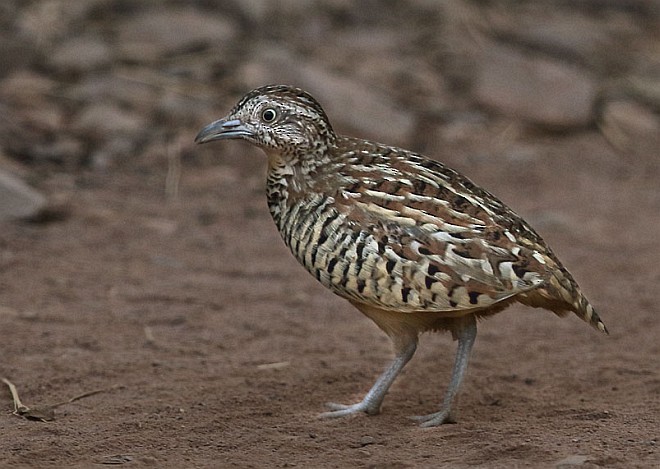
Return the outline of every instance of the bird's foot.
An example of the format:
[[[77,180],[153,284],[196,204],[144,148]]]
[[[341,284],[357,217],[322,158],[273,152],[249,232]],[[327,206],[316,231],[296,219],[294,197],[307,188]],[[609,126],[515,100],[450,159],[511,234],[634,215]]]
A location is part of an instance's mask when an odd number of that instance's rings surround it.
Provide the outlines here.
[[[426,428],[438,426],[445,424],[452,423],[456,423],[455,418],[454,420],[449,411],[450,410],[441,410],[441,411],[427,415],[410,417],[414,420],[420,422],[420,426]]]
[[[319,418],[337,418],[359,413],[365,413],[369,415],[374,415],[380,413],[380,408],[363,401],[351,405],[347,405],[335,403],[327,403],[326,405],[331,411],[320,413]]]

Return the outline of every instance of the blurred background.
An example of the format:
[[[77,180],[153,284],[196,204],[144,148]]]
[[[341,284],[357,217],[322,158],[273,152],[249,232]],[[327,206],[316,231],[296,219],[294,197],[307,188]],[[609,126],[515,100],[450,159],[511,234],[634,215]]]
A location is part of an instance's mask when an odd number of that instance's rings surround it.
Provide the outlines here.
[[[5,0],[0,7],[0,145],[3,169],[36,180],[44,172],[106,171],[129,165],[145,165],[163,156],[164,146],[191,158],[191,136],[200,125],[226,112],[235,99],[250,89],[268,83],[291,83],[309,90],[325,106],[336,127],[343,132],[397,144],[437,156],[487,140],[489,151],[527,152],[518,144],[530,131],[558,137],[599,131],[616,150],[626,154],[657,150],[660,101],[659,2],[646,0],[518,1],[367,1],[356,3],[343,0],[232,1],[81,0],[74,2]],[[492,148],[494,134],[500,147]]]
[[[655,466],[659,403],[657,298],[660,214],[660,0],[409,0],[405,1],[291,0],[3,0],[0,4],[0,331],[0,376],[9,376],[30,401],[52,402],[117,383],[123,388],[59,410],[58,428],[48,433],[9,415],[0,415],[0,462],[7,464],[50,464],[87,467],[90,462],[116,464],[115,453],[139,462],[211,465],[220,461],[247,464],[332,466],[363,459],[365,464],[423,465],[438,454],[438,437],[421,437],[415,451],[405,415],[433,409],[451,360],[439,364],[436,353],[454,354],[447,337],[427,338],[433,345],[407,372],[412,384],[393,387],[388,416],[327,426],[311,418],[324,401],[361,393],[390,355],[388,342],[369,322],[313,282],[283,247],[264,204],[265,157],[245,143],[225,142],[195,147],[192,140],[203,125],[223,116],[249,89],[271,83],[295,84],[314,94],[339,132],[408,148],[445,162],[497,195],[532,223],[556,250],[597,307],[613,335],[605,341],[576,321],[520,310],[485,323],[461,403],[468,424],[450,429],[460,438],[441,450],[447,460],[508,467],[519,462],[546,465],[584,453],[611,467]],[[432,387],[419,384],[440,372]]]

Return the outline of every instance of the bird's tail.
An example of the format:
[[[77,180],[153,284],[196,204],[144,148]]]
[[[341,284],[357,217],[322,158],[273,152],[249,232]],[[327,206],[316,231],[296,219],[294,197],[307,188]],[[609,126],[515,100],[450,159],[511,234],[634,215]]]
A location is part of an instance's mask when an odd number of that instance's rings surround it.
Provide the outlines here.
[[[578,285],[569,273],[564,268],[554,272],[554,274],[546,284],[521,296],[518,300],[522,303],[534,307],[542,307],[550,310],[561,316],[565,316],[568,312],[572,312],[596,329],[604,333],[609,334],[607,328],[591,304],[581,291]]]
[[[573,304],[575,309],[573,311],[586,322],[593,326],[595,328],[604,333],[609,334],[607,328],[596,311],[588,300],[579,289],[576,292],[577,294]]]
[[[573,311],[579,317],[596,329],[609,335],[607,328],[594,308],[591,304],[578,288],[578,289],[573,290],[573,298],[571,311]]]

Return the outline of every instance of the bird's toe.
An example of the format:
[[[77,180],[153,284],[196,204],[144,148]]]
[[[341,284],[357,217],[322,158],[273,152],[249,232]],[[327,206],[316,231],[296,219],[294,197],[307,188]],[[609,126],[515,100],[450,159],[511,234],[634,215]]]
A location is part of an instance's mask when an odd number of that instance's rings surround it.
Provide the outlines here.
[[[378,409],[371,409],[368,405],[363,402],[348,405],[335,403],[326,403],[326,408],[327,406],[331,411],[320,413],[319,418],[337,418],[355,414],[364,413],[371,415],[378,413]]]
[[[410,418],[418,422],[419,422],[421,427],[426,428],[438,426],[451,423],[456,423],[455,419],[451,416],[450,411],[442,410],[438,412],[420,416],[414,416]]]

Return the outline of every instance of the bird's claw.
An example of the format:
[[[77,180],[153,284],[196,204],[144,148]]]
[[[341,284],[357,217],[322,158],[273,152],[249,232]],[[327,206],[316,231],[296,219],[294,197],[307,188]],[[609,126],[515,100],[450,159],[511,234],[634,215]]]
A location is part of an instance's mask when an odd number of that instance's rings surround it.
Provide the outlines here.
[[[373,415],[379,413],[379,409],[374,409],[364,402],[360,402],[355,404],[347,405],[335,403],[326,403],[326,408],[327,406],[331,411],[320,413],[319,418],[337,418],[359,413],[365,413],[369,415]]]
[[[410,418],[420,423],[420,427],[426,428],[438,426],[451,423],[456,423],[455,418],[454,420],[449,411],[445,410],[440,410],[442,411],[421,416],[414,416]]]

